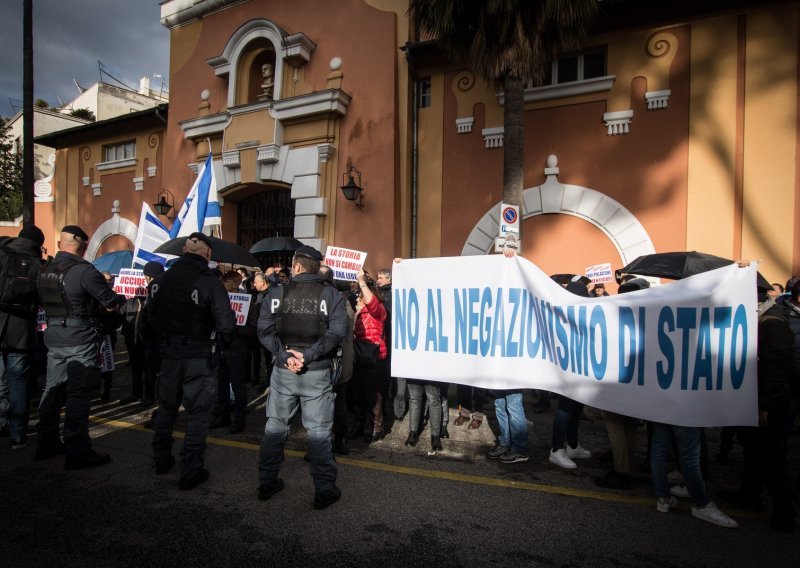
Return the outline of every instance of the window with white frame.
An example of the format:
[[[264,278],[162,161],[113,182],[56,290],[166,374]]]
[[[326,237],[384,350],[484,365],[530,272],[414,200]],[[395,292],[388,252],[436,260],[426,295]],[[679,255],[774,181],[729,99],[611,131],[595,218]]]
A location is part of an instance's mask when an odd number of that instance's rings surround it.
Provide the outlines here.
[[[545,79],[542,86],[561,84],[598,78],[606,75],[606,49],[595,49],[584,53],[566,56],[553,61],[547,70]]]
[[[432,85],[430,77],[425,77],[420,79],[418,87],[419,91],[419,108],[427,108],[431,107],[432,103]]]
[[[613,85],[616,76],[608,74],[607,65],[607,52],[605,46],[592,48],[576,54],[566,55],[554,61],[546,68],[543,84],[537,87],[530,85],[525,90],[524,101],[528,102],[553,99],[597,92],[608,91]]]
[[[103,162],[111,162],[134,159],[136,155],[135,150],[135,141],[131,140],[125,142],[103,146]]]

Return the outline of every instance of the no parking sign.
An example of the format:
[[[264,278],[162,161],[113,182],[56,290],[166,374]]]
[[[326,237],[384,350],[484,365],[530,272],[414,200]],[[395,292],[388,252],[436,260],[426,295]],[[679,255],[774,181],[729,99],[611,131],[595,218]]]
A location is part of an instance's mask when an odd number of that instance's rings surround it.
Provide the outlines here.
[[[509,247],[515,250],[519,250],[519,240],[518,238],[520,230],[519,219],[519,209],[517,206],[501,203],[500,206],[499,229],[499,235],[495,243],[495,252],[502,253],[507,243]],[[512,238],[507,239],[508,235],[513,235]]]

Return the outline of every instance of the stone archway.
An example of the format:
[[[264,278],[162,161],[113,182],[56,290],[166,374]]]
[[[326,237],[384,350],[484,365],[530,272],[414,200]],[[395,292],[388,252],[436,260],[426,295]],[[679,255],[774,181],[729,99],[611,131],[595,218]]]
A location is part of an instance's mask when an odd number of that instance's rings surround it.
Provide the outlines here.
[[[120,201],[114,200],[112,210],[112,217],[100,225],[94,233],[88,245],[84,258],[89,261],[93,261],[103,242],[110,237],[117,235],[121,235],[127,238],[131,243],[135,243],[138,231],[137,225],[119,215],[120,207]]]
[[[606,195],[593,189],[575,185],[561,184],[557,179],[559,172],[557,157],[551,154],[547,160],[547,166],[544,171],[547,180],[542,185],[524,190],[521,217],[525,219],[543,214],[558,213],[574,216],[593,224],[603,232],[613,244],[619,254],[623,266],[642,255],[655,253],[655,248],[647,232],[635,216],[620,203]],[[461,250],[461,256],[489,254],[494,248],[495,238],[499,232],[499,203],[484,215],[474,227]]]

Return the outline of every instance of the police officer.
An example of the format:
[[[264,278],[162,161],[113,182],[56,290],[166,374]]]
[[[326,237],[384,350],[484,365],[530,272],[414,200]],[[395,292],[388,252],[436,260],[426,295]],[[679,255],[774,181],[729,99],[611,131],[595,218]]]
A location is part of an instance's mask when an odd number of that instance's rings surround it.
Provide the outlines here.
[[[48,319],[44,340],[48,349],[46,386],[40,401],[36,460],[46,459],[66,452],[65,469],[69,470],[102,465],[110,462],[110,456],[92,451],[88,428],[91,395],[100,387],[100,346],[102,341],[99,320],[102,313],[116,310],[118,305],[116,295],[93,265],[82,258],[87,249],[89,237],[79,226],[69,225],[63,228],[60,235],[59,252],[41,271],[37,283],[39,295]],[[64,444],[58,436],[61,406],[65,404]]]
[[[315,487],[314,509],[323,509],[339,500],[341,493],[336,486],[337,468],[331,445],[331,431],[333,422],[334,400],[330,377],[331,360],[346,332],[346,312],[343,300],[334,287],[321,284],[318,275],[322,256],[315,248],[304,245],[296,249],[292,264],[293,279],[282,286],[271,288],[259,319],[258,331],[261,342],[275,357],[267,410],[267,421],[260,449],[259,470],[259,499],[268,500],[285,486],[278,476],[284,456],[284,446],[289,434],[289,423],[300,405],[304,427],[308,431],[310,471]]]
[[[223,284],[214,276],[208,266],[212,251],[212,242],[205,234],[195,232],[189,235],[184,246],[182,257],[152,285],[152,300],[148,307],[148,318],[159,331],[160,350],[162,363],[158,387],[159,406],[155,421],[153,445],[156,474],[166,474],[175,462],[172,452],[172,431],[181,402],[189,415],[180,462],[181,476],[179,487],[183,490],[191,489],[208,479],[210,473],[203,467],[210,413],[215,397],[216,383],[216,368],[212,359],[215,349],[215,337],[219,332],[228,339],[234,331],[235,317]]]

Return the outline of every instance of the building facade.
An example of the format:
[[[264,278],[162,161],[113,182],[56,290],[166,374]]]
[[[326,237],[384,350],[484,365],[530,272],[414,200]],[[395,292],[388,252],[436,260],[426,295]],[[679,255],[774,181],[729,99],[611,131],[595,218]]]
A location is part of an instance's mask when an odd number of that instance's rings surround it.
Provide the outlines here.
[[[503,172],[503,97],[468,69],[448,61],[431,41],[421,41],[408,20],[408,0],[346,0],[324,3],[308,0],[167,0],[161,3],[161,21],[171,32],[169,116],[158,146],[163,155],[160,183],[181,202],[195,179],[197,167],[211,151],[223,208],[222,237],[247,246],[266,236],[291,235],[319,248],[334,245],[368,251],[367,267],[374,271],[398,257],[490,254],[497,234]],[[546,85],[525,90],[523,254],[548,273],[582,273],[587,266],[609,262],[614,270],[647,252],[698,250],[734,259],[753,259],[767,279],[780,282],[800,270],[799,118],[798,87],[800,8],[792,1],[732,1],[663,3],[622,0],[604,3],[600,22],[582,50],[553,62]],[[58,221],[78,222],[99,216],[89,212],[102,202],[85,198],[59,208]],[[136,224],[142,195],[121,187],[122,214]],[[360,208],[346,199],[340,189],[350,177],[364,190]],[[69,188],[85,178],[86,165],[70,153]],[[145,171],[138,155],[122,186]]]

